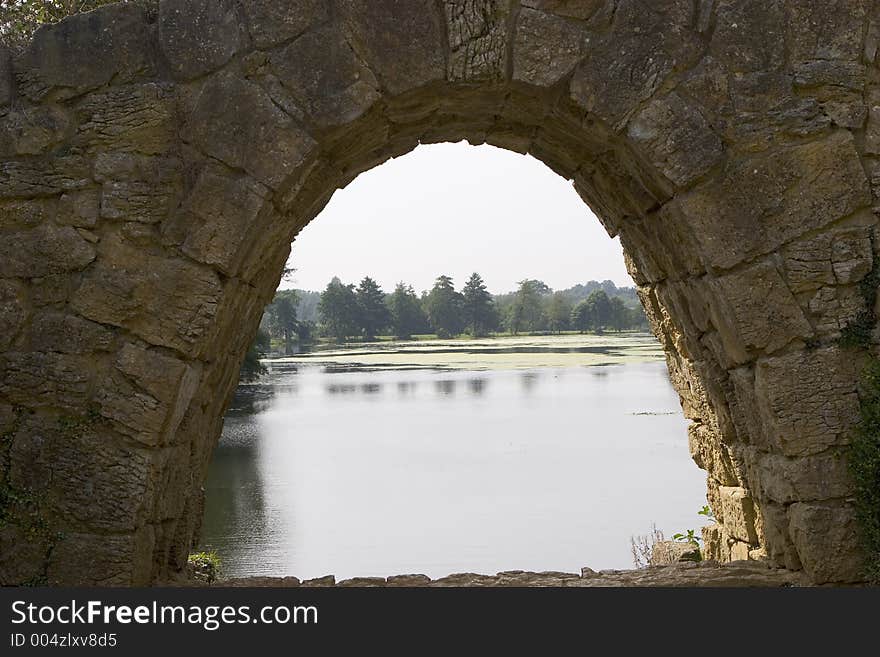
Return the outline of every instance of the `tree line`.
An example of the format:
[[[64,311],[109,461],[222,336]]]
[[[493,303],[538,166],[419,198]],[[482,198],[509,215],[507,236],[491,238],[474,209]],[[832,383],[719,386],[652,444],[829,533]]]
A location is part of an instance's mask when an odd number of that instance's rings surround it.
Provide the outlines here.
[[[246,367],[259,372],[259,356],[274,350],[290,355],[297,346],[308,345],[321,338],[337,343],[375,340],[379,335],[407,339],[417,335],[435,335],[440,338],[450,338],[465,334],[478,338],[502,332],[514,335],[525,333],[597,332],[648,329],[647,319],[633,288],[618,288],[610,281],[588,283],[555,292],[542,281],[533,279],[520,281],[516,290],[508,294],[492,295],[481,276],[474,272],[459,291],[455,287],[453,279],[446,275],[438,276],[430,290],[417,294],[411,285],[401,282],[388,294],[372,277],[364,277],[357,285],[345,283],[335,276],[321,293],[296,290],[279,290],[265,311],[257,338],[247,356]]]

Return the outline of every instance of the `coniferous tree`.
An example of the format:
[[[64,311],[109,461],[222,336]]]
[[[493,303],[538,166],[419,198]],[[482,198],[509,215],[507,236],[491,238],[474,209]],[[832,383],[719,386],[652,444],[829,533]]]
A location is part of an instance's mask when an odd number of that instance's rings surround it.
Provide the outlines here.
[[[401,282],[396,285],[394,292],[389,297],[388,303],[391,315],[391,324],[395,337],[408,340],[413,334],[428,330],[427,321],[419,299],[416,295],[412,287]]]
[[[462,297],[454,288],[452,278],[441,274],[436,280],[432,289],[428,294],[425,300],[426,311],[432,327],[439,337],[446,338],[455,336],[461,333],[463,329],[462,302]]]
[[[297,293],[293,290],[277,291],[274,301],[267,308],[269,315],[269,327],[272,333],[283,340],[285,354],[289,356],[292,352],[292,338],[298,327],[296,310],[297,302]]]
[[[390,324],[390,313],[385,301],[385,294],[377,283],[369,277],[365,277],[360,283],[356,291],[357,301],[357,321],[363,337],[367,340],[374,340],[376,336]]]
[[[489,331],[494,330],[496,323],[496,314],[492,297],[480,275],[474,272],[465,285],[462,292],[462,304],[464,325],[473,337],[479,337],[487,335]]]
[[[358,333],[357,313],[358,309],[357,297],[354,286],[343,284],[338,277],[334,277],[321,295],[318,310],[324,330],[329,335],[335,338],[337,342],[345,342],[347,338]]]

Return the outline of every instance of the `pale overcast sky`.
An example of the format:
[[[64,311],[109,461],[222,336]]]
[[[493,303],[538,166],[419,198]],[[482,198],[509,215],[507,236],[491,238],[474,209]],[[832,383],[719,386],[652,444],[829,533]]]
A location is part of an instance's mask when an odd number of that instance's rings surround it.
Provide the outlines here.
[[[492,293],[509,292],[524,278],[539,278],[555,290],[592,280],[610,279],[619,285],[634,285],[626,271],[619,241],[610,239],[594,215],[575,192],[571,184],[536,159],[489,146],[476,147],[463,143],[426,145],[362,174],[344,189],[337,191],[321,214],[301,232],[294,243],[289,264],[297,269],[292,279],[281,286],[320,291],[334,275],[351,284],[369,274],[388,292],[401,280],[413,285],[417,292],[430,288],[438,274],[451,275],[458,290],[473,271],[480,272]]]

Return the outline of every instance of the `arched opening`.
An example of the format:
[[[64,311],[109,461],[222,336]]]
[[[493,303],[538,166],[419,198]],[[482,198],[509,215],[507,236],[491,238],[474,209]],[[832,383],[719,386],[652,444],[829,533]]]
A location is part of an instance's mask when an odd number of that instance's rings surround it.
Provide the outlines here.
[[[687,418],[690,453],[708,473],[707,495],[718,522],[708,529],[708,554],[722,561],[751,559],[806,572],[814,582],[862,582],[864,558],[847,459],[859,416],[858,373],[876,350],[877,117],[870,107],[876,62],[876,16],[817,3],[691,3],[411,0],[266,3],[160,3],[157,12],[134,2],[114,5],[41,29],[21,54],[0,51],[0,195],[3,238],[0,242],[0,420],[6,525],[2,537],[3,582],[132,584],[162,581],[182,571],[199,532],[205,476],[242,359],[275,290],[293,237],[320,212],[334,192],[374,166],[426,143],[469,141],[532,154],[573,185],[610,233],[618,235]]]
[[[555,330],[545,319],[512,335],[504,315],[488,335],[442,340],[427,336],[394,342],[350,338],[345,345],[320,345],[310,325],[308,352],[284,359],[279,335],[267,375],[238,387],[208,474],[201,548],[217,550],[227,576],[384,576],[417,572],[436,578],[459,572],[493,573],[513,569],[578,572],[583,565],[598,569],[633,567],[630,539],[656,525],[671,534],[697,526],[697,511],[705,502],[705,478],[688,457],[686,422],[668,376],[661,346],[646,327],[618,334],[610,324],[580,332],[566,323]],[[472,272],[479,270],[494,293],[498,312],[509,313],[518,280],[537,278],[559,292],[570,310],[595,290],[638,304],[617,240],[611,240],[568,183],[533,158],[492,147],[461,144],[426,145],[368,171],[335,194],[324,210],[296,237],[288,264],[296,272],[281,287],[304,289],[300,321],[316,323],[315,298],[335,276],[354,284],[369,275],[389,294],[400,280],[426,292],[440,274],[451,276],[459,290]],[[540,299],[545,314],[553,296]]]

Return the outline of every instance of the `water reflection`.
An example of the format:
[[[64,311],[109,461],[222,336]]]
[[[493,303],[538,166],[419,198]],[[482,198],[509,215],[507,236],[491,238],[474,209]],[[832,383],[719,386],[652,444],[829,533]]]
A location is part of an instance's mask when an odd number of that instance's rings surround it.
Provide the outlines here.
[[[522,372],[520,380],[522,388],[525,392],[531,392],[535,387],[537,385],[539,376],[537,372],[533,371]]]
[[[264,383],[239,387],[208,477],[203,543],[219,551],[229,575],[266,574],[314,577],[333,572],[339,577],[417,572],[435,576],[464,571],[493,572],[510,569],[577,571],[580,567],[621,568],[630,566],[629,536],[647,531],[653,523],[670,533],[694,524],[694,510],[704,503],[703,475],[688,459],[686,425],[662,362],[614,367],[483,371],[371,370],[349,366],[328,371],[320,366],[274,367]]]
[[[471,393],[476,396],[481,396],[485,391],[487,380],[484,378],[473,378],[468,381],[468,386]]]
[[[455,391],[457,382],[453,380],[437,380],[434,385],[437,392],[442,396],[448,396],[452,395]]]

